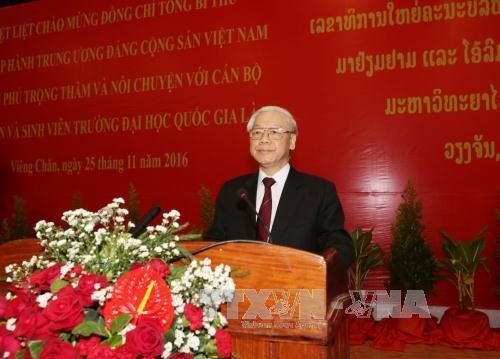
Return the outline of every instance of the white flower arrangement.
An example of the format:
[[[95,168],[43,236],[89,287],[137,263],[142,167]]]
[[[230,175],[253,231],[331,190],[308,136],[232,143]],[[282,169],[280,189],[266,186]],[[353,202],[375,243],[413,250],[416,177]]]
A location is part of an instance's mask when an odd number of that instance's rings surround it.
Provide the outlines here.
[[[16,334],[23,334],[12,339],[19,342],[19,355],[26,350],[36,350],[38,354],[46,350],[54,350],[53,345],[68,345],[68,356],[73,351],[84,357],[89,356],[85,340],[90,336],[97,338],[96,347],[103,356],[119,351],[141,356],[166,358],[179,352],[192,357],[226,357],[231,355],[230,335],[221,328],[227,325],[227,319],[219,312],[220,305],[232,300],[235,289],[230,266],[221,264],[212,269],[210,259],[196,260],[179,243],[184,239],[194,238],[189,234],[179,234],[188,226],[179,224],[180,212],[173,210],[164,214],[160,225],[146,227],[146,232],[135,238],[128,232],[135,225],[127,220],[128,211],[122,207],[124,200],[117,198],[96,213],[81,209],[64,212],[62,219],[69,227],[65,229],[51,222],[39,221],[34,229],[43,249],[42,254],[20,264],[9,265],[5,270],[16,289],[4,297],[9,302],[29,298],[34,313],[47,319],[58,342],[40,340],[39,336],[45,338],[47,330],[41,327],[29,330],[29,336],[23,332],[28,324],[24,316],[4,318],[7,330]],[[153,319],[163,326],[163,332],[155,332],[161,339],[153,349],[137,344],[135,339],[151,332],[158,325],[149,323],[146,331],[142,322]],[[65,320],[64,325],[53,326],[50,321],[60,321],[58,317],[50,316],[55,304],[76,297],[72,302],[71,317]],[[181,254],[189,260],[188,264],[172,264]],[[158,310],[153,308],[159,300],[162,304]],[[164,284],[157,283],[158,276]],[[141,280],[147,285],[141,287]]]

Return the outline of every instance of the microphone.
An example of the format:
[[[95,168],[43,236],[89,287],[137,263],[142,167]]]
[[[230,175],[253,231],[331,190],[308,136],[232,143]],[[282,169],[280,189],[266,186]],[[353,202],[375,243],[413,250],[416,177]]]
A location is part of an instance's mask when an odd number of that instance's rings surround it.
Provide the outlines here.
[[[132,237],[136,238],[143,233],[150,222],[161,212],[161,208],[158,206],[154,206],[147,212],[145,216],[144,216],[137,222],[135,227],[130,230],[129,232],[132,236]]]
[[[238,198],[246,203],[257,217],[262,225],[263,225],[267,235],[266,238],[267,238],[266,242],[268,243],[272,243],[272,240],[270,228],[267,225],[262,219],[255,207],[251,201],[248,196],[248,191],[244,188],[239,188],[237,192]]]

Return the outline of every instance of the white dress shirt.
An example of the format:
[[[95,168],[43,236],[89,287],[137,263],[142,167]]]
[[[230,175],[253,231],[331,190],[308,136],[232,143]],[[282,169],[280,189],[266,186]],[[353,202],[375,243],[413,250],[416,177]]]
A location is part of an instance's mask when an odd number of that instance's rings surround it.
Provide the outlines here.
[[[290,170],[290,164],[286,164],[284,167],[272,176],[268,176],[260,168],[259,172],[257,188],[256,199],[256,207],[257,211],[259,211],[264,195],[265,187],[262,181],[264,178],[269,177],[273,178],[276,182],[271,186],[272,203],[271,212],[270,231],[273,225],[276,212],[286,180]]]

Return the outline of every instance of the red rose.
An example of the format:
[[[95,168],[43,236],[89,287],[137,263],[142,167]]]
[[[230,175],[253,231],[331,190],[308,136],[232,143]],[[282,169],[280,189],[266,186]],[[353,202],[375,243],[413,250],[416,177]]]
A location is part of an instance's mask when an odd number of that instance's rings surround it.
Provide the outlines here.
[[[40,354],[40,359],[58,359],[62,358],[69,359],[79,359],[80,356],[74,347],[69,343],[61,340],[57,338],[50,338],[45,344]]]
[[[7,318],[18,317],[26,310],[30,308],[39,308],[36,302],[36,298],[34,294],[26,292],[19,292],[17,297],[10,301],[4,315]]]
[[[88,274],[82,276],[75,290],[76,293],[79,297],[82,305],[86,307],[92,306],[94,304],[94,300],[91,299],[91,295],[97,290],[107,287],[109,284],[106,277],[102,275],[92,274]]]
[[[117,359],[136,359],[136,355],[133,354],[129,352],[125,346],[120,346],[114,350],[114,358]]]
[[[215,342],[219,356],[222,358],[230,357],[232,352],[232,347],[231,338],[230,334],[226,331],[219,328],[216,332],[215,337]]]
[[[170,269],[169,265],[162,260],[156,258],[151,260],[146,264],[147,267],[152,269],[154,270],[163,277],[167,277],[170,273]]]
[[[80,323],[81,323],[84,317],[83,309],[78,296],[75,291],[71,286],[66,286],[54,295],[57,298],[50,301],[44,312],[45,316],[50,320],[49,329],[55,332],[63,330],[70,330]]]
[[[163,350],[163,339],[162,326],[159,320],[147,317],[140,317],[136,328],[126,334],[125,346],[128,351],[136,355],[141,355],[147,358],[153,358],[162,354]]]
[[[96,336],[92,336],[89,338],[80,338],[76,347],[76,348],[78,352],[81,356],[88,356],[90,352],[91,352],[98,346],[100,342],[100,338]]]
[[[44,270],[31,274],[28,279],[29,284],[35,288],[41,291],[49,291],[51,283],[56,279],[60,277],[61,273],[60,269],[65,264],[61,263],[58,263]]]
[[[39,339],[43,340],[49,338],[51,334],[48,328],[49,320],[38,310],[28,309],[19,315],[14,332],[14,335],[18,337],[25,337],[31,340]]]
[[[65,278],[71,281],[75,278],[80,276],[84,270],[84,268],[80,265],[76,265],[66,274]]]
[[[3,354],[7,352],[10,353],[9,358],[15,359],[15,353],[21,349],[21,343],[13,336],[11,332],[6,329],[5,324],[0,327],[0,353]]]
[[[190,331],[194,331],[203,327],[203,312],[202,308],[197,307],[193,304],[187,303],[184,307],[184,314],[187,320],[189,321],[190,325]]]
[[[94,348],[89,353],[87,357],[87,359],[114,359],[115,357],[115,351],[109,346],[104,344],[100,344]]]
[[[109,345],[103,344],[100,343],[100,338],[96,336],[92,336],[89,338],[80,338],[76,348],[79,354],[83,357],[90,359],[111,359],[116,358],[116,351],[112,349]],[[129,357],[132,358],[132,355]]]

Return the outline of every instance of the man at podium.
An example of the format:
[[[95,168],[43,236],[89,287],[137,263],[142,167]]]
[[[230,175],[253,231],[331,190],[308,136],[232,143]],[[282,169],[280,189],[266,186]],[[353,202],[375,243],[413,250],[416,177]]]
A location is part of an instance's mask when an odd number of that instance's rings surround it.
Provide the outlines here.
[[[290,112],[278,106],[266,106],[257,110],[250,118],[247,127],[250,145],[250,153],[259,165],[259,172],[238,177],[224,183],[217,197],[214,222],[207,234],[208,239],[219,240],[252,239],[295,248],[327,256],[336,250],[343,265],[347,267],[355,258],[351,238],[344,228],[344,213],[334,184],[326,179],[299,172],[289,164],[291,151],[295,149],[298,131],[296,122]]]

